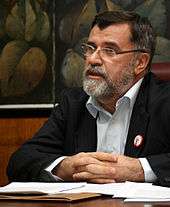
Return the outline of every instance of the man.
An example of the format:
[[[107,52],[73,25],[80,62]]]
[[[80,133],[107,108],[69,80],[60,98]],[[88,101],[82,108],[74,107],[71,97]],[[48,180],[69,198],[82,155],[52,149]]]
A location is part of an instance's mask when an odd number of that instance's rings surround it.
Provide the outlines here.
[[[152,28],[148,20],[132,12],[114,11],[98,14],[95,18],[89,36],[88,41],[82,45],[83,52],[85,59],[85,64],[83,86],[84,91],[80,88],[75,88],[64,92],[61,101],[45,124],[33,138],[25,143],[12,157],[9,163],[8,170],[9,181],[45,181],[47,182],[60,180],[69,181],[84,181],[96,183],[123,182],[127,180],[131,181],[154,182],[161,185],[170,185],[170,132],[169,128],[170,114],[170,84],[158,80],[150,71],[150,67],[155,48],[155,36]]]

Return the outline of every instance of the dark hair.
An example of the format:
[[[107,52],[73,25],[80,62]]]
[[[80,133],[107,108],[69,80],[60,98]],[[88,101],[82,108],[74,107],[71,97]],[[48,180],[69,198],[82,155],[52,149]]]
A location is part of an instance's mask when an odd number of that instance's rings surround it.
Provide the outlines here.
[[[138,14],[134,12],[128,11],[118,10],[114,10],[116,11],[106,11],[102,13],[100,13],[96,15],[94,21],[92,22],[92,26],[93,28],[96,24],[100,29],[103,29],[113,24],[118,24],[125,23],[129,24],[131,32],[131,34],[130,41],[135,44],[136,49],[144,49],[150,52],[150,60],[148,64],[148,67],[150,67],[155,50],[156,44],[156,36],[152,26],[150,22],[147,17],[142,17]]]

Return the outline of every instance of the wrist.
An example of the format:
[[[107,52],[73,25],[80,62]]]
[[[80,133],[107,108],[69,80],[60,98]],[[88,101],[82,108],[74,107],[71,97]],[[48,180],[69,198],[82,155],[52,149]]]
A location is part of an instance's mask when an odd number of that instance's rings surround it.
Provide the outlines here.
[[[62,180],[67,181],[73,181],[72,174],[73,174],[72,172],[70,163],[68,161],[69,158],[67,157],[61,161],[52,171],[52,173],[58,177],[60,177]]]

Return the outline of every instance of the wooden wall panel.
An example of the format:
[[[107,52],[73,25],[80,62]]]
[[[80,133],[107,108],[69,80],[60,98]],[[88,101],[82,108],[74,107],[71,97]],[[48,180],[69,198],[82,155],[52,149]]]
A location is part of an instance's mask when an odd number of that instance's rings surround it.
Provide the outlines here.
[[[48,117],[44,116],[46,117],[18,117],[12,118],[6,117],[0,118],[0,186],[2,186],[8,183],[8,180],[6,174],[6,169],[9,158],[12,153],[24,142],[28,139],[32,137],[35,132],[40,128],[47,119]]]

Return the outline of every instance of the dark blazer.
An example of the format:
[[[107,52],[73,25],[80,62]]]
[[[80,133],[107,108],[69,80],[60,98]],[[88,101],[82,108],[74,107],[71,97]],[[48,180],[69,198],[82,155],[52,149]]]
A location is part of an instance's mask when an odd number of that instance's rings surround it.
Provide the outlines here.
[[[81,88],[76,88],[65,91],[59,104],[52,113],[49,119],[39,131],[35,135],[32,139],[28,141],[12,155],[7,170],[10,181],[54,181],[53,177],[44,170],[47,166],[57,158],[64,155],[72,155],[81,152],[85,152],[96,151],[97,141],[96,124],[96,120],[90,115],[85,106],[88,97]],[[157,177],[157,184],[166,186],[170,186],[170,83],[157,80],[152,73],[148,73],[144,79],[140,88],[132,113],[124,155],[135,157],[146,157]],[[134,146],[134,139],[137,135],[141,135],[143,138],[143,142],[141,146],[137,147]]]

